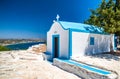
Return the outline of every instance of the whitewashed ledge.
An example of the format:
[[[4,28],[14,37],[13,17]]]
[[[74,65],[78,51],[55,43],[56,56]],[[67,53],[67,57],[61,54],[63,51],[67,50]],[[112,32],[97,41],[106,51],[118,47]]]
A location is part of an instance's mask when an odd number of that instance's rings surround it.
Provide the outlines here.
[[[112,72],[110,74],[106,75],[101,74],[93,72],[89,70],[82,68],[82,67],[71,64],[70,64],[66,62],[64,62],[61,60],[54,58],[53,62],[53,66],[54,65],[62,69],[77,75],[78,76],[84,79],[117,79],[117,74],[116,74]]]

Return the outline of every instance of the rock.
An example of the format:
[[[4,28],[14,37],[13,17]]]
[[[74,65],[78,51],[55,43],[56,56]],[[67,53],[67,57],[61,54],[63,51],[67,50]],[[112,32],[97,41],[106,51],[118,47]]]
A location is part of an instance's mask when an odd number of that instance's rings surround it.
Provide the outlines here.
[[[37,44],[39,45],[34,45],[28,48],[27,51],[33,53],[39,54],[40,53],[46,52],[46,45],[44,44]]]
[[[29,52],[25,50],[23,51],[24,50],[19,51],[21,50],[17,51],[10,51],[11,53],[4,52],[3,54],[3,51],[1,55],[0,53],[0,79],[82,79],[77,76],[73,74],[67,72],[60,69],[55,66],[54,66],[50,63],[46,61],[43,61],[43,57],[42,55],[43,53],[38,54],[34,54]],[[18,57],[19,57],[19,61],[18,59],[15,63],[13,60],[16,60],[12,58],[10,54],[12,54],[15,58]],[[35,58],[35,60],[30,60],[34,58]],[[25,59],[20,59],[22,58],[27,58]]]

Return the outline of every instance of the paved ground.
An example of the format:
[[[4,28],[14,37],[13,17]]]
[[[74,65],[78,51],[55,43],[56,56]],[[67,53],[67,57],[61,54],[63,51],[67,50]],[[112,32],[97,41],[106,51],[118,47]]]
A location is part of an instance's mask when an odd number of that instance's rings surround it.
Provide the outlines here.
[[[52,65],[52,64],[46,61],[43,61],[42,55],[40,53],[39,55],[30,53],[26,51],[9,51],[5,52],[0,52],[0,79],[81,79],[81,78],[73,74],[60,69],[60,68],[57,67]],[[109,70],[114,71],[118,74],[119,78],[120,79],[120,56],[115,56],[108,54],[103,54],[99,55],[91,56],[77,57],[73,59],[84,63],[85,63],[95,66],[105,69]]]
[[[120,79],[120,56],[116,56],[109,54],[102,54],[98,55],[90,56],[86,56],[76,57],[72,59],[75,60],[79,62],[85,63],[93,66],[101,68],[115,72],[118,74],[118,79]]]
[[[9,51],[5,52],[0,52],[0,79],[81,79],[81,78],[73,74],[60,69],[58,67],[51,65],[52,64],[46,61],[43,61],[42,55],[39,54],[39,55],[34,54],[30,53],[29,53],[26,51]]]

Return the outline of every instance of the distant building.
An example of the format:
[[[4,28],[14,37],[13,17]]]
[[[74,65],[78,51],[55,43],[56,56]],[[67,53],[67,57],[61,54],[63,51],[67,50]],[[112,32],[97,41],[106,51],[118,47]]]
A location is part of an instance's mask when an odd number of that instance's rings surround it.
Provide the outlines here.
[[[100,54],[98,53],[110,52],[110,51],[115,49],[114,40],[114,35],[103,33],[103,32],[100,28],[90,25],[78,23],[71,22],[59,21],[59,19],[58,17],[56,22],[55,20],[51,27],[49,31],[47,33],[47,54],[48,54],[47,56],[48,60],[53,60],[53,58],[59,58],[70,59],[72,57],[80,56],[85,55]]]

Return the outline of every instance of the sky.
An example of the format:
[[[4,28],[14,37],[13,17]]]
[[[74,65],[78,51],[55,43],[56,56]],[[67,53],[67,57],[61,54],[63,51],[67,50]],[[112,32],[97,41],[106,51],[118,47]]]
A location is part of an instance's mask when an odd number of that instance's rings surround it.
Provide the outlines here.
[[[89,18],[90,14],[90,9],[96,9],[99,5],[101,1],[102,0],[0,0],[0,38],[12,38],[23,39],[21,38],[29,39],[33,38],[34,39],[38,38],[42,38],[46,39],[46,36],[47,32],[50,28],[53,22],[53,20],[56,20],[56,15],[59,14],[60,18],[61,21],[65,21],[76,22],[82,23],[87,19]]]

